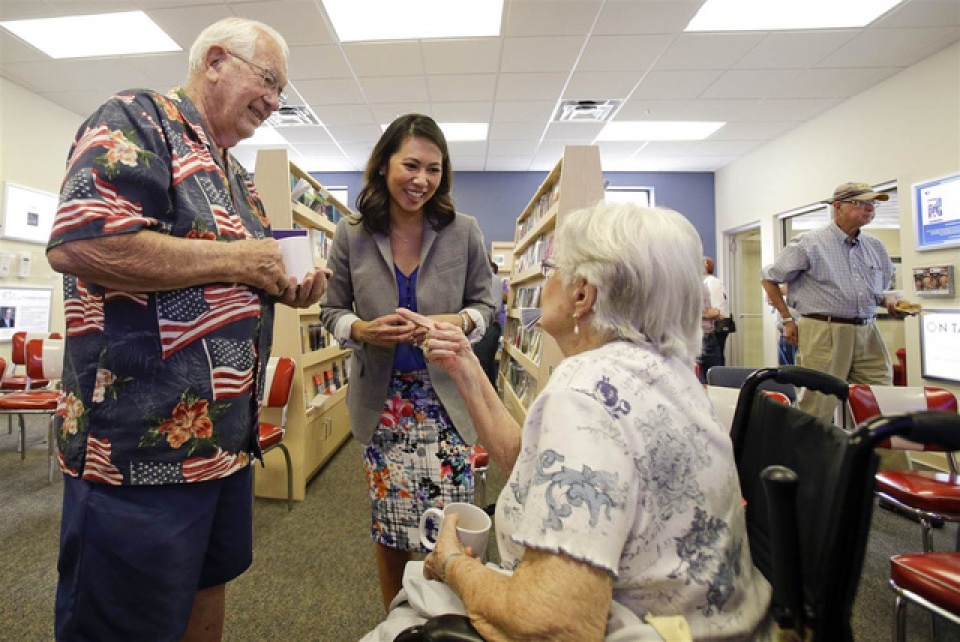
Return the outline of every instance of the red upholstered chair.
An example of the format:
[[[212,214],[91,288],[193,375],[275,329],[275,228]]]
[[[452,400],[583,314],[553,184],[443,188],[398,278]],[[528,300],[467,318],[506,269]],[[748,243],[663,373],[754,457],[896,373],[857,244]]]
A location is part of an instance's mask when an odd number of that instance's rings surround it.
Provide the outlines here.
[[[63,340],[58,338],[29,339],[25,344],[24,357],[26,369],[26,389],[0,396],[0,415],[17,416],[19,420],[21,461],[26,457],[26,428],[25,415],[45,414],[50,416],[48,435],[49,472],[48,477],[52,482],[56,465],[56,442],[53,426],[53,418],[57,410],[59,391],[53,388],[43,389],[31,389],[32,381],[59,379],[62,373],[63,355]]]
[[[906,367],[907,369],[906,358],[906,352],[905,348],[900,348],[896,350],[897,363],[893,364],[893,386],[906,386],[907,382]]]
[[[952,552],[937,552],[933,553],[913,553],[898,555],[891,558],[890,585],[897,594],[895,629],[895,640],[901,642],[905,641],[906,625],[906,608],[909,603],[917,604],[957,625],[960,625],[960,553]]]
[[[26,366],[26,346],[30,340],[40,338],[48,338],[59,339],[63,337],[58,333],[30,333],[19,331],[12,334],[11,345],[11,360],[12,366],[11,371],[8,375],[3,367],[0,372],[3,376],[0,380],[0,392],[20,391],[43,388],[49,385],[49,380],[45,378],[30,378],[29,373],[17,374],[17,366]]]
[[[960,473],[954,452],[946,452],[946,458],[950,468],[950,473],[918,471],[882,470],[876,473],[876,491],[879,497],[905,513],[915,516],[920,521],[923,549],[926,553],[932,550],[931,523],[936,520],[960,522]],[[864,384],[851,384],[848,400],[852,416],[858,425],[875,417],[929,410],[937,410],[957,413],[957,399],[950,391],[935,387],[918,387],[872,386]],[[885,443],[879,447],[917,451],[944,451],[938,444],[918,444],[897,438]]]
[[[474,447],[475,454],[474,465],[475,491],[475,503],[481,507],[486,507],[486,491],[487,473],[489,461],[489,452],[481,445],[478,442]]]
[[[283,454],[286,462],[287,480],[287,497],[288,511],[292,511],[293,491],[292,463],[288,448],[283,442],[288,402],[290,397],[296,365],[293,359],[286,357],[271,357],[268,362],[265,385],[265,392],[262,408],[274,408],[280,411],[280,424],[267,422],[260,420],[259,427],[258,442],[263,455],[274,449],[279,448]]]

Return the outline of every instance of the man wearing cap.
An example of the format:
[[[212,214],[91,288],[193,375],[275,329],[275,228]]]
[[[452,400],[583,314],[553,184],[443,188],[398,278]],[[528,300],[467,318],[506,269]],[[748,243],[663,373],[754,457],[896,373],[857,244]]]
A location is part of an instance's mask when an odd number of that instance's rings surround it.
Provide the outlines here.
[[[792,344],[798,346],[797,365],[822,371],[853,383],[892,385],[891,361],[875,321],[876,309],[883,301],[883,291],[889,288],[895,268],[882,241],[860,230],[874,219],[876,201],[887,201],[889,195],[875,192],[869,184],[850,182],[837,186],[830,201],[834,220],[824,227],[798,236],[790,241],[773,263],[761,269],[761,282],[769,300],[776,309],[783,323],[783,336]],[[834,397],[804,390],[798,402],[799,408],[828,421],[833,420],[836,401]],[[779,289],[781,282],[788,285],[789,306],[800,315],[795,319]],[[893,317],[903,318],[891,305],[887,309]]]

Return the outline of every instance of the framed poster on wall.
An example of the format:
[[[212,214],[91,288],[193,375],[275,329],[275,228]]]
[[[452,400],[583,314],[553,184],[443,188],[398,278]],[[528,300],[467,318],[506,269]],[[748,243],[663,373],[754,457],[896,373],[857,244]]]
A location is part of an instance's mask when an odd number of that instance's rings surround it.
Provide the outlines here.
[[[4,238],[46,245],[49,239],[58,202],[57,194],[42,191],[8,182],[4,182],[3,219],[0,233]]]
[[[922,251],[960,246],[960,173],[932,180],[913,184],[913,204],[916,235],[916,250]]]
[[[22,331],[40,333],[46,333],[50,331],[50,324],[53,296],[52,288],[0,286],[0,342],[10,341],[15,331]]]
[[[921,377],[960,383],[960,310],[923,310],[920,316]]]

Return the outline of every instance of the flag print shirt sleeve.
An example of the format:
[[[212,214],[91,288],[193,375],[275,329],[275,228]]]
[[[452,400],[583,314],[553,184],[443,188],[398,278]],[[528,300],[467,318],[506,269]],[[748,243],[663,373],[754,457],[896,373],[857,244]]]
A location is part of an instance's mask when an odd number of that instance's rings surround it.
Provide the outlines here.
[[[64,306],[67,332],[62,398],[55,423],[61,466],[65,473],[108,484],[157,484],[191,482],[226,476],[247,465],[255,444],[258,396],[272,336],[272,301],[262,293],[240,284],[221,283],[154,293],[117,291],[64,275]],[[182,89],[165,96],[149,91],[137,90],[119,93],[104,104],[81,126],[70,153],[49,246],[147,230],[203,242],[228,242],[269,236],[269,225],[254,186],[241,166],[231,157],[224,167],[218,162],[198,111]]]

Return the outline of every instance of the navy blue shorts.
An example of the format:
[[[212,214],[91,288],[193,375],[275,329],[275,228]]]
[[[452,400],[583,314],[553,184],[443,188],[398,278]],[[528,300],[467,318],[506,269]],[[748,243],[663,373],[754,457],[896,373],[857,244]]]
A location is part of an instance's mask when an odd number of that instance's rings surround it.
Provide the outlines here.
[[[152,486],[113,486],[88,482],[65,475],[56,607],[56,640],[61,641],[180,640],[186,628],[197,590],[224,584],[244,572],[252,563],[252,472],[249,467],[224,479],[187,484]]]

